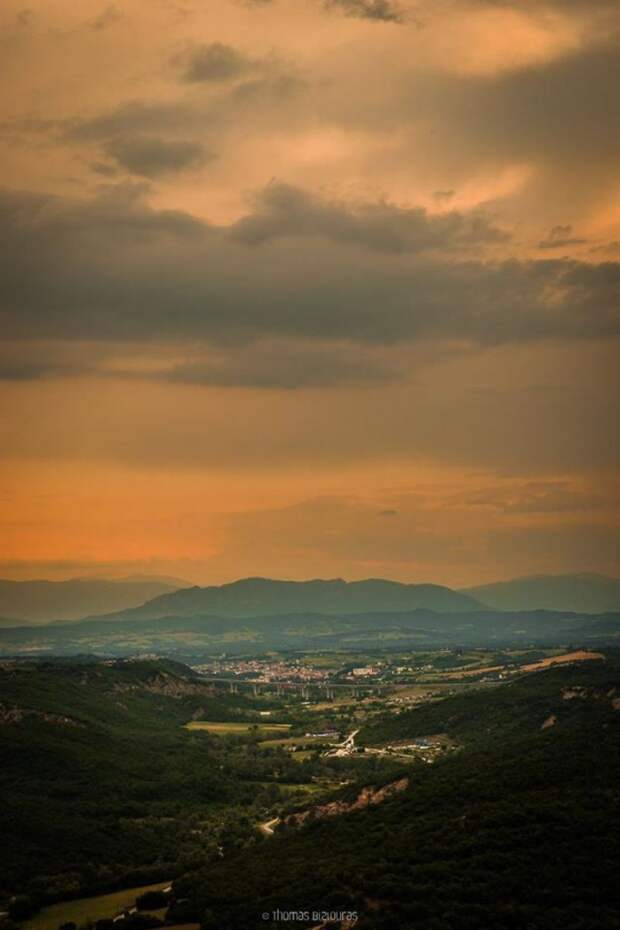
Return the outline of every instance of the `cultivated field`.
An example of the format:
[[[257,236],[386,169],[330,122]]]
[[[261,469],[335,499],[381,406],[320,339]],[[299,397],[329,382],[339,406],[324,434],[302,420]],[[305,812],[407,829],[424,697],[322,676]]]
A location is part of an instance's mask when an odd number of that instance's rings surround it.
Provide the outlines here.
[[[206,731],[218,735],[240,735],[249,733],[268,734],[279,734],[287,732],[290,728],[292,724],[238,722],[193,721],[185,725],[185,728],[192,731]]]
[[[261,741],[260,746],[265,748],[280,746],[284,747],[293,745],[304,746],[309,746],[316,743],[334,742],[333,740],[329,740],[324,737],[312,736],[314,737],[306,737],[300,736],[298,737],[291,737],[272,739]]]
[[[555,664],[563,664],[573,662],[604,659],[604,656],[600,653],[580,650],[578,651],[552,656],[537,662],[519,667],[521,671],[534,671],[546,668]]]

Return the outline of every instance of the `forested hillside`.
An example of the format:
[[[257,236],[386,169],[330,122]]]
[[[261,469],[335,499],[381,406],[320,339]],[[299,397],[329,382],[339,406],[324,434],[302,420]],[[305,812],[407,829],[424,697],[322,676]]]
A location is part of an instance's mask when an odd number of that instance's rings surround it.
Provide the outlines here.
[[[274,759],[255,753],[239,752],[206,735],[188,732],[181,725],[195,716],[208,715],[210,706],[224,719],[230,699],[217,696],[188,669],[171,661],[21,665],[0,670],[0,786],[3,802],[0,808],[0,893],[28,892],[34,903],[171,877],[217,853],[217,845],[243,843],[256,833],[246,814],[269,792],[258,783],[273,781]],[[244,697],[235,696],[235,712],[243,711]],[[291,777],[301,775],[300,767],[290,761]],[[280,775],[287,776],[279,759]]]
[[[248,851],[178,882],[181,892],[190,896],[206,930],[299,926],[297,920],[280,920],[281,913],[304,911],[358,911],[360,930],[551,930],[585,930],[620,927],[617,869],[620,841],[616,825],[620,797],[617,775],[620,758],[618,695],[620,680],[616,663],[601,667],[540,672],[514,685],[464,699],[459,697],[394,718],[394,735],[405,738],[446,728],[462,739],[462,749],[429,766],[413,767],[408,790],[381,805],[330,820],[316,820],[303,828],[287,828],[270,843],[268,856]],[[366,739],[385,734],[381,723],[366,731]]]
[[[362,728],[358,736],[358,743],[369,746],[442,732],[464,745],[495,745],[513,738],[528,737],[551,719],[558,730],[579,725],[586,727],[590,720],[595,727],[603,719],[617,728],[620,724],[620,709],[614,713],[614,701],[620,698],[620,670],[613,661],[588,663],[576,663],[569,667],[552,667],[506,683],[492,691],[474,690],[397,713],[382,713]]]

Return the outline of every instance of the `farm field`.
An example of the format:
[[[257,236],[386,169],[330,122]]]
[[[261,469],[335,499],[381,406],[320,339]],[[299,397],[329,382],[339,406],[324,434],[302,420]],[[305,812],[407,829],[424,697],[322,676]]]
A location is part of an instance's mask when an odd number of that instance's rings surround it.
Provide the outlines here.
[[[528,672],[546,668],[556,664],[563,664],[571,662],[577,662],[595,660],[601,660],[605,657],[601,653],[579,650],[574,652],[554,655],[537,662],[521,666],[519,670]]]
[[[451,689],[456,689],[460,685],[449,683],[434,682],[426,684],[395,685],[393,691],[393,696],[402,697],[419,697],[433,693],[439,693],[444,690]]]
[[[240,722],[223,722],[201,721],[193,721],[184,725],[186,729],[193,731],[206,731],[218,735],[233,735],[246,734],[250,732],[257,732],[260,734],[275,734],[287,732],[290,728],[291,724]]]
[[[332,701],[327,701],[311,704],[303,709],[312,712],[320,711],[331,710],[338,707],[346,707],[354,704],[356,702],[350,697],[340,699],[336,699]]]
[[[118,892],[53,904],[45,907],[33,917],[28,919],[23,925],[24,930],[55,930],[64,923],[71,922],[75,923],[78,927],[88,922],[94,922],[101,919],[112,918],[126,908],[134,905],[137,897],[147,891],[160,890],[170,885],[169,881],[126,889]]]
[[[316,736],[312,737],[306,737],[301,736],[297,737],[289,737],[264,740],[260,742],[260,746],[266,748],[270,748],[278,746],[284,747],[294,745],[307,746],[318,743],[332,742],[324,737],[320,737]]]

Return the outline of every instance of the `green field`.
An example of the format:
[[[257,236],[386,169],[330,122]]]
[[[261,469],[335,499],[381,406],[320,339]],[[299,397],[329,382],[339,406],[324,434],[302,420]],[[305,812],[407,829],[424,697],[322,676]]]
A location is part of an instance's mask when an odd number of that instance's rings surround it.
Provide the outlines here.
[[[332,710],[338,707],[342,707],[352,705],[355,703],[355,699],[350,696],[344,698],[321,702],[304,707],[304,711],[314,712],[328,710]]]
[[[164,889],[171,882],[163,882],[144,886],[135,887],[114,893],[87,898],[83,898],[47,906],[34,916],[22,924],[23,930],[56,930],[62,923],[73,922],[78,926],[90,921],[94,922],[100,919],[112,918],[126,908],[134,905],[137,897],[147,891]]]
[[[328,740],[324,737],[290,737],[274,739],[264,740],[260,742],[260,746],[266,748],[280,746],[284,747],[293,745],[304,746],[310,746],[317,743],[333,742],[332,740]]]
[[[252,732],[256,732],[260,734],[275,734],[288,731],[292,724],[270,723],[255,723],[199,721],[193,721],[185,725],[185,728],[192,731],[206,731],[218,735],[235,735],[246,734]]]

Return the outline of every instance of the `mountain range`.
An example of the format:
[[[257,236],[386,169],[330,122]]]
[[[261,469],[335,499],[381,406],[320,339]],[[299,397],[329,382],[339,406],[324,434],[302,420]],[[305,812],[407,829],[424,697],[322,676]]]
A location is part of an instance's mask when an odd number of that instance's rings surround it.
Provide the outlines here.
[[[77,620],[89,614],[107,613],[137,606],[160,595],[172,592],[187,583],[179,580],[145,576],[117,579],[78,578],[62,581],[36,580],[19,581],[0,579],[0,619],[0,626],[15,626],[16,622],[40,624],[58,620]]]
[[[620,579],[594,573],[557,575],[537,575],[462,589],[462,593],[472,597],[490,607],[501,610],[528,610],[533,609],[566,610],[587,613],[599,613],[620,610]]]
[[[119,579],[77,578],[65,581],[18,581],[0,580],[0,628],[97,618],[130,622],[168,617],[193,617],[242,618],[310,614],[343,616],[367,613],[399,613],[423,610],[456,614],[487,610],[519,612],[541,610],[594,614],[620,611],[620,579],[594,574],[532,576],[457,590],[435,584],[406,584],[379,578],[348,582],[342,579],[289,581],[252,577],[217,586],[197,587],[175,578],[143,575]]]
[[[23,655],[82,655],[92,653],[111,656],[164,655],[193,664],[204,656],[216,654],[260,654],[270,650],[313,650],[318,651],[384,649],[422,649],[449,646],[493,648],[510,645],[565,645],[596,646],[617,643],[620,638],[620,612],[597,615],[555,611],[505,611],[483,610],[444,612],[420,609],[406,612],[365,612],[353,614],[295,613],[236,618],[200,613],[194,615],[139,618],[134,615],[86,619],[78,622],[0,629],[0,656]]]
[[[388,612],[423,609],[458,612],[478,609],[481,605],[471,596],[443,586],[428,584],[406,584],[380,579],[347,582],[341,579],[300,581],[283,581],[256,577],[243,579],[219,586],[200,587],[196,586],[160,595],[142,606],[121,612],[124,619],[151,619],[173,615],[179,617],[213,614],[238,618],[313,612],[331,614],[345,614],[378,611]]]

